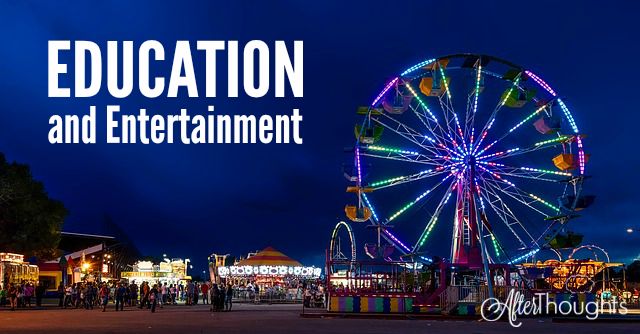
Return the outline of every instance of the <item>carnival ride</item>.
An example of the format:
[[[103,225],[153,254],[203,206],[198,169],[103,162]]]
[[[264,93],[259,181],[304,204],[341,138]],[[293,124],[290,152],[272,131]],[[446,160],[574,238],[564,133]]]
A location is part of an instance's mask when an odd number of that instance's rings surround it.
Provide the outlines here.
[[[587,177],[585,167],[589,157],[585,152],[583,135],[563,98],[541,78],[530,70],[493,56],[470,54],[456,54],[426,60],[408,68],[390,80],[369,106],[356,109],[362,120],[354,128],[353,164],[346,167],[345,174],[350,183],[346,191],[355,195],[355,201],[345,206],[345,215],[354,223],[366,223],[377,231],[377,244],[365,244],[365,251],[370,257],[393,262],[399,261],[415,267],[444,261],[451,269],[473,271],[492,290],[494,272],[533,258],[542,249],[576,248],[582,240],[582,236],[569,230],[567,224],[594,202],[594,196],[583,194],[583,183]],[[450,285],[460,278],[452,271]],[[440,261],[431,254],[448,254]],[[444,240],[443,233],[450,233],[450,243]],[[411,243],[406,241],[410,235],[415,235]],[[442,220],[450,222],[448,227],[443,226]],[[409,195],[404,204],[398,202]]]
[[[549,289],[557,291],[578,292],[613,291],[620,289],[610,278],[611,277],[610,268],[623,268],[625,264],[611,262],[609,255],[603,248],[595,245],[583,245],[572,249],[560,250],[554,250],[556,258],[518,264],[517,266],[525,278],[532,282],[531,286],[538,289]],[[590,255],[579,257],[578,253],[583,250],[588,251]],[[538,282],[543,282],[543,286],[539,286]],[[562,255],[568,252],[567,256]]]

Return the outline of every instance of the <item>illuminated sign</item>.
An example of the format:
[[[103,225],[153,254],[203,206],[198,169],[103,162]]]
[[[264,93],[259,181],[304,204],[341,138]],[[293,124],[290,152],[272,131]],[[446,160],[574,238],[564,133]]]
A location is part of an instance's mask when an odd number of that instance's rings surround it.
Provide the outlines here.
[[[319,278],[323,270],[321,268],[311,267],[302,267],[298,266],[294,267],[286,266],[262,266],[221,266],[217,268],[219,276],[223,278],[229,276],[250,276],[254,275],[277,276],[291,275],[312,278]]]

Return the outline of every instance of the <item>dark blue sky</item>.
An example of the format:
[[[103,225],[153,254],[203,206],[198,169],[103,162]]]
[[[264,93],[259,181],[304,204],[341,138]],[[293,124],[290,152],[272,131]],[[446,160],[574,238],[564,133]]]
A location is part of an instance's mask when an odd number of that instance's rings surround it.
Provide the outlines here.
[[[321,264],[332,227],[343,214],[345,184],[340,165],[348,160],[342,148],[353,143],[354,108],[371,101],[388,77],[423,59],[459,52],[492,54],[532,69],[550,83],[570,104],[581,130],[587,134],[587,150],[590,154],[588,191],[598,196],[597,203],[572,227],[586,234],[586,240],[606,247],[615,258],[626,261],[640,253],[638,238],[624,234],[625,226],[639,225],[636,211],[640,203],[636,128],[639,118],[635,105],[638,79],[638,5],[631,1],[531,2],[519,7],[514,1],[360,2],[259,1],[156,2],[100,2],[90,5],[81,2],[63,1],[52,4],[1,0],[0,5],[0,34],[3,46],[0,55],[0,150],[10,159],[30,164],[35,177],[45,182],[50,195],[63,201],[70,211],[65,230],[100,234],[100,222],[106,212],[130,234],[144,253],[190,257],[200,269],[211,251],[239,254],[271,245],[306,263]],[[163,42],[169,56],[176,40],[304,40],[304,99],[207,99],[149,100],[136,95],[120,102],[103,92],[97,97],[83,100],[47,98],[47,41],[51,39],[104,41],[157,39]],[[197,108],[213,103],[221,113],[285,113],[298,106],[304,117],[302,132],[304,145],[106,145],[50,145],[47,140],[48,120],[51,114],[84,113],[89,104],[103,105],[114,102],[132,110],[143,107],[160,112],[172,112],[181,107]],[[359,240],[372,240],[371,233],[363,229],[357,231]]]

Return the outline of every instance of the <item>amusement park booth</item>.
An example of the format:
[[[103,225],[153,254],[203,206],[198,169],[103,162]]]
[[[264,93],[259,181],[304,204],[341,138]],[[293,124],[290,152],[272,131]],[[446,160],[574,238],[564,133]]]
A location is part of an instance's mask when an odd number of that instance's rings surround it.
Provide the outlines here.
[[[30,282],[38,282],[38,267],[29,263],[24,261],[24,256],[20,254],[8,253],[0,253],[0,290],[10,284],[18,284],[25,281]]]
[[[135,283],[139,284],[144,281],[151,283],[165,284],[170,285],[176,285],[180,283],[180,281],[192,279],[187,274],[187,264],[188,260],[184,260],[177,258],[171,260],[167,259],[163,262],[156,264],[150,261],[139,261],[131,267],[134,269],[131,271],[121,273],[121,278],[126,279],[131,283],[135,282]]]
[[[310,266],[304,266],[298,261],[293,259],[272,247],[268,247],[244,259],[239,261],[232,266],[216,266],[215,271],[222,280],[226,283],[242,287],[250,284],[259,287],[261,292],[267,291],[270,288],[294,289],[308,282],[315,282],[321,275],[323,269]]]

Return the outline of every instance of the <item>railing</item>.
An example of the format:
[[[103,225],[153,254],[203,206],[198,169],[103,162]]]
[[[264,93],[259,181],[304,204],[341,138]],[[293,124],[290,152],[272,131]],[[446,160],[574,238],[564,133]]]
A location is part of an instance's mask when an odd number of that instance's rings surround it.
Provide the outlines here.
[[[267,291],[256,294],[254,291],[247,290],[243,291],[236,290],[234,293],[233,301],[243,303],[303,303],[303,297],[301,293],[290,291],[285,291],[269,292]]]
[[[440,295],[440,307],[443,313],[448,313],[454,309],[460,302],[469,303],[481,303],[489,298],[489,291],[487,286],[479,285],[463,285],[459,286],[448,286]],[[525,300],[532,300],[533,294],[530,290],[513,286],[497,286],[493,288],[493,297],[504,302],[511,291],[519,292],[523,295]]]

